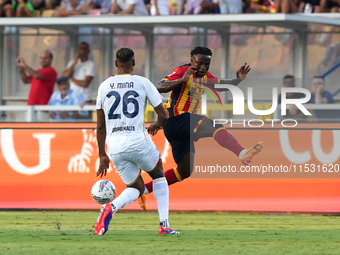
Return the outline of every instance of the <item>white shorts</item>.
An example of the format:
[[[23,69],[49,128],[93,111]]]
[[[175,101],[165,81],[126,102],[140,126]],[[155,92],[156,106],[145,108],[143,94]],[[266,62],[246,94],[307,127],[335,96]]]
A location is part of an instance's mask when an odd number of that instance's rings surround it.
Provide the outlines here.
[[[117,154],[112,154],[111,156],[112,162],[115,168],[126,185],[129,186],[135,183],[140,175],[141,169],[147,172],[149,172],[154,169],[158,162],[161,157],[159,152],[157,148],[151,139],[148,139],[146,143],[141,147],[131,152],[125,152]]]

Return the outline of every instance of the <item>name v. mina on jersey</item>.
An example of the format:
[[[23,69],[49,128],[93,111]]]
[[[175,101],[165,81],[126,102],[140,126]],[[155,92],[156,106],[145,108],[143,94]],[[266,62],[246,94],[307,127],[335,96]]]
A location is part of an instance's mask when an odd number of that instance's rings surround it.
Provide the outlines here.
[[[196,74],[190,74],[190,80],[177,87],[171,92],[167,104],[165,104],[165,107],[168,111],[170,118],[181,114],[185,112],[193,113],[197,113],[200,107],[201,103],[201,97],[204,92],[201,88],[205,88],[204,84],[212,83],[214,84],[219,83],[219,79],[211,74],[212,73],[207,72],[205,76],[201,78],[197,77]],[[181,66],[174,69],[171,74],[164,78],[163,80],[172,81],[182,78],[185,73],[191,64],[188,64]]]
[[[134,83],[132,82],[125,82],[121,83],[117,83],[117,88],[115,88],[115,84],[114,83],[110,83],[111,90],[112,89],[119,89],[132,88],[134,87]]]

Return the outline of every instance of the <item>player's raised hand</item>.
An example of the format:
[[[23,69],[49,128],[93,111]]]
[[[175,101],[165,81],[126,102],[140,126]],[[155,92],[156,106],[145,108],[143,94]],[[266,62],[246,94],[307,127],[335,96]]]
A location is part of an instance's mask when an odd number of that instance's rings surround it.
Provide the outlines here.
[[[99,169],[98,170],[96,174],[97,178],[100,174],[100,178],[101,178],[107,174],[107,169],[109,168],[109,164],[110,160],[108,156],[106,155],[104,155],[100,157]]]
[[[244,65],[240,67],[238,71],[236,73],[237,78],[241,79],[245,79],[247,76],[247,75],[251,69],[249,65],[246,62]]]
[[[197,72],[197,70],[196,66],[192,65],[193,66],[189,66],[189,67],[185,73],[182,78],[182,82],[187,82],[190,78],[191,74],[193,74]]]

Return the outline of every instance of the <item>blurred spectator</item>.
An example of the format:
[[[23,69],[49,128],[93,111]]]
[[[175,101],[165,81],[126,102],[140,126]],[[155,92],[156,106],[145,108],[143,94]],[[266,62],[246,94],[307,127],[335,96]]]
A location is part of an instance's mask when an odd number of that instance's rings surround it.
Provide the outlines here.
[[[185,11],[184,9],[184,14],[198,14],[201,8],[200,9],[200,5],[202,1],[203,0],[188,0],[186,6]]]
[[[242,13],[252,13],[251,9],[250,8],[251,0],[242,0]]]
[[[304,0],[300,2],[299,12],[306,13],[325,13],[332,12],[336,13],[339,12],[339,7],[340,1],[338,0]]]
[[[332,95],[333,94],[328,91],[325,90],[324,78],[321,76],[313,76],[312,87],[311,100],[307,103],[318,104],[334,104],[334,100]],[[322,119],[327,119],[331,120],[335,118],[339,118],[339,110],[314,110],[314,112],[317,118]]]
[[[89,55],[90,51],[89,44],[85,42],[81,42],[79,45],[78,50],[74,57],[74,59],[69,61],[66,68],[68,68],[61,74],[64,76],[69,78],[70,80],[71,89],[75,90],[82,94],[86,102],[87,101],[91,101],[91,91],[92,89],[90,85],[95,75],[96,70],[95,69],[95,62],[89,59]]]
[[[250,7],[252,9],[253,9],[258,12],[265,13],[276,13],[276,8],[274,2],[271,0],[251,0]]]
[[[200,5],[201,8],[198,14],[202,14],[213,13],[218,14],[220,13],[219,0],[203,0]]]
[[[334,103],[334,100],[332,94],[328,91],[325,90],[324,79],[322,76],[315,76],[313,77],[312,86],[312,94],[309,103],[321,104],[330,103]]]
[[[10,4],[11,4],[11,0],[0,0],[0,17],[4,17],[5,16],[4,7],[5,5]]]
[[[321,72],[321,70],[327,70],[334,66],[336,64],[340,62],[340,44],[339,42],[330,45],[327,50],[324,58],[321,62],[318,67],[319,72]]]
[[[334,5],[331,9],[332,14],[333,13],[337,13],[340,12],[340,0],[328,0],[334,3],[332,4]]]
[[[53,92],[54,87],[57,76],[56,70],[51,66],[53,59],[53,55],[51,52],[46,50],[40,57],[40,61],[41,69],[35,70],[27,65],[24,60],[22,56],[18,56],[16,60],[16,64],[20,69],[20,77],[23,83],[27,84],[31,82],[31,87],[29,95],[27,105],[46,105],[48,102]],[[27,76],[26,71],[28,74]]]
[[[113,0],[112,3],[110,10],[110,13],[113,14],[125,14],[144,15],[149,15],[149,13],[145,5],[143,0]]]
[[[151,3],[150,14],[154,16],[157,15],[170,15],[169,7],[168,4],[168,0],[152,0]]]
[[[299,118],[305,118],[305,115],[293,104],[292,104],[288,106],[287,107],[285,118],[288,119],[289,119],[294,118],[292,119]],[[283,79],[283,87],[295,87],[295,77],[292,75],[285,75]],[[286,96],[287,99],[295,99],[304,98],[306,94],[295,92],[292,93],[287,93]],[[279,94],[278,99],[278,104],[281,104],[281,94]]]
[[[221,14],[233,14],[242,13],[243,9],[242,0],[219,0],[219,6]]]
[[[111,0],[87,0],[86,4],[88,9],[101,9],[101,14],[108,14],[110,10],[111,4]]]
[[[58,106],[63,105],[67,106],[76,105],[80,105],[84,103],[84,97],[78,92],[76,90],[70,89],[69,78],[61,76],[57,80],[57,86],[58,90],[53,93],[47,105],[54,105]],[[50,119],[57,120],[71,120],[83,118],[87,118],[88,112],[86,111],[50,111]]]
[[[298,11],[299,4],[299,0],[275,0],[274,2],[276,13],[297,13]]]
[[[79,15],[88,14],[89,10],[88,5],[85,4],[85,0],[62,0],[62,2],[60,6],[53,11],[52,16],[57,17],[64,17],[74,15]]]
[[[185,14],[196,14],[215,13],[220,13],[219,9],[219,5],[217,0],[210,0],[212,1],[204,0],[188,0],[187,3],[185,11]]]
[[[41,9],[54,9],[54,8],[59,6],[61,2],[61,0],[31,0],[31,1],[33,5],[34,9],[38,10]]]
[[[251,2],[250,7],[255,10],[259,12],[266,13],[297,13],[298,11],[298,5],[297,0],[251,0]]]
[[[34,10],[34,8],[31,2],[27,0],[15,0],[10,3],[6,4],[4,7],[4,11],[7,17],[31,17]]]
[[[327,13],[332,12],[337,13],[339,10],[339,1],[337,0],[321,0],[320,3],[320,9],[316,12],[325,13],[325,12]]]
[[[186,0],[177,0],[176,3],[177,3],[177,7],[176,14],[179,15],[180,15],[184,14],[185,8],[184,8],[187,2]]]
[[[320,6],[319,8],[320,2],[320,0],[304,0],[300,2],[299,11],[299,12],[306,13],[313,13],[320,12]]]

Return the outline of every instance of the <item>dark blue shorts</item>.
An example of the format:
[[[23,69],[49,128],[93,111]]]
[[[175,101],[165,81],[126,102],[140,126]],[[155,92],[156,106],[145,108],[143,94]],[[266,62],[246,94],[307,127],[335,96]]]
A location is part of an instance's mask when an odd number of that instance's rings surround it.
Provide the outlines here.
[[[213,121],[205,116],[200,115],[196,114],[186,113],[181,114],[181,115],[169,118],[164,128],[164,133],[172,148],[172,151],[175,162],[178,163],[178,160],[183,157],[186,153],[190,151],[195,152],[194,142],[198,140],[195,136],[195,134],[200,124],[206,119],[212,122]]]

